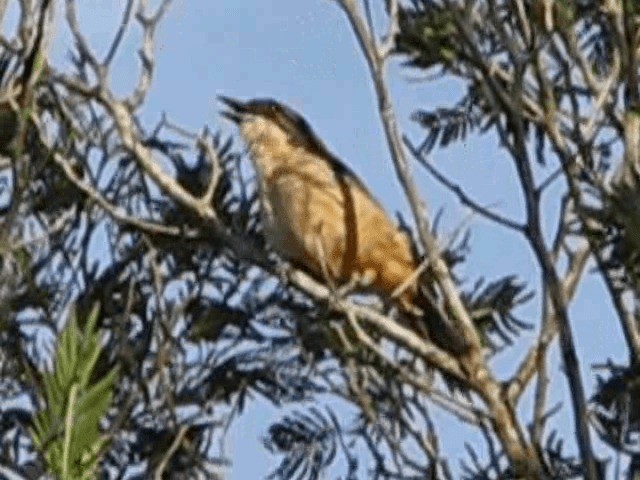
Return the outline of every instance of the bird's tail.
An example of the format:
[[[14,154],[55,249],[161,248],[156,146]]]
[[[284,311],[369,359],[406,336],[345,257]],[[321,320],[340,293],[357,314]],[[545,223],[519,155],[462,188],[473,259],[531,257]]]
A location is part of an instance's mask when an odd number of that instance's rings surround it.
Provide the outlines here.
[[[454,355],[461,355],[468,351],[469,346],[462,335],[457,331],[452,323],[447,311],[438,301],[437,294],[433,289],[426,285],[420,285],[416,294],[415,303],[422,313],[419,321],[418,329],[436,345]]]

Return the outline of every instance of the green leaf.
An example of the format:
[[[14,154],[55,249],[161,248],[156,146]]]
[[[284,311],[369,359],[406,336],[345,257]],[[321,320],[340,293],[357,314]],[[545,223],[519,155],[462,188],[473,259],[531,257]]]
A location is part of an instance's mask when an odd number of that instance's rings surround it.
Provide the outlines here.
[[[64,330],[59,337],[53,361],[53,369],[43,374],[43,386],[40,394],[43,407],[36,415],[31,430],[34,444],[44,458],[48,472],[63,478],[95,478],[95,471],[108,442],[100,433],[100,422],[111,404],[115,384],[117,380],[117,368],[112,369],[105,375],[90,383],[93,371],[101,351],[100,336],[96,329],[100,309],[95,305],[84,324],[84,330],[80,331],[75,314],[71,315]]]

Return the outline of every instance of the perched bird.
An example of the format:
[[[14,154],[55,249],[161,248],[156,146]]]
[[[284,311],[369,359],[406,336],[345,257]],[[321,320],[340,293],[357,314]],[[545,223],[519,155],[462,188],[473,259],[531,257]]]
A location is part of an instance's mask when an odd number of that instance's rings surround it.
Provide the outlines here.
[[[414,254],[409,238],[392,220],[356,174],[330,152],[302,116],[289,107],[271,99],[256,99],[244,102],[221,95],[220,99],[229,109],[221,113],[237,125],[246,144],[256,171],[261,202],[265,237],[269,245],[281,256],[319,279],[338,285],[355,283],[362,288],[376,293],[397,303],[401,310],[413,316],[428,309],[428,301],[420,292],[417,271],[420,263]]]

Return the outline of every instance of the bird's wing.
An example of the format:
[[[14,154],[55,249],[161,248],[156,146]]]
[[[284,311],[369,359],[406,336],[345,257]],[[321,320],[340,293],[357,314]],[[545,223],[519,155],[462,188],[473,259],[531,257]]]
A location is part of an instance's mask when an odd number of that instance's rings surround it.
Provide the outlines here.
[[[351,168],[338,158],[332,154],[323,146],[325,150],[331,166],[338,180],[342,179],[353,183],[367,195],[378,207],[384,211],[383,207],[374,195],[370,191],[366,185]]]

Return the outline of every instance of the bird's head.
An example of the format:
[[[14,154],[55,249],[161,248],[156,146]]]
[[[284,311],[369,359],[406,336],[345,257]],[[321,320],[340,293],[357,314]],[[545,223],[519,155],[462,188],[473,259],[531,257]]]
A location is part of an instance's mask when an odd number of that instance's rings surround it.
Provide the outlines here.
[[[238,125],[241,133],[248,145],[251,149],[257,144],[269,144],[273,146],[280,145],[284,147],[302,147],[313,153],[324,155],[330,155],[323,143],[315,134],[309,124],[301,115],[291,108],[272,99],[255,99],[244,102],[229,97],[219,96],[220,100],[229,108],[221,113],[226,118]]]

